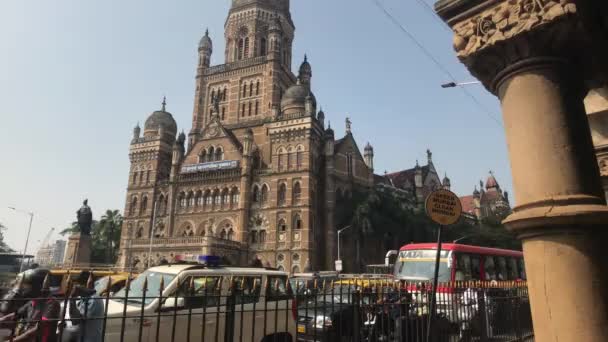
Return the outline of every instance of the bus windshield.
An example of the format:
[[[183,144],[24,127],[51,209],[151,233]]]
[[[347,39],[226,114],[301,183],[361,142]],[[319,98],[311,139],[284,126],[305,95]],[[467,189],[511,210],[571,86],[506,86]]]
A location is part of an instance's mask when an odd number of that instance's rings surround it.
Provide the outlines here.
[[[416,281],[428,281],[433,279],[434,275],[436,255],[436,250],[408,250],[400,252],[395,264],[394,274],[397,279]],[[451,274],[448,261],[450,254],[448,250],[442,250],[440,256],[440,260],[438,278],[438,282],[447,282],[451,280],[450,277]]]

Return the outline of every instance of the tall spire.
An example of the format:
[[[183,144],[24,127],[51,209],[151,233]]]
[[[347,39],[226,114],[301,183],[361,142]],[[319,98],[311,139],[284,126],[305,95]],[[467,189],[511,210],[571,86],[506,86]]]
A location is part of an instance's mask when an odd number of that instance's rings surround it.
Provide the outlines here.
[[[161,111],[165,112],[166,110],[166,96],[163,96],[163,99]]]

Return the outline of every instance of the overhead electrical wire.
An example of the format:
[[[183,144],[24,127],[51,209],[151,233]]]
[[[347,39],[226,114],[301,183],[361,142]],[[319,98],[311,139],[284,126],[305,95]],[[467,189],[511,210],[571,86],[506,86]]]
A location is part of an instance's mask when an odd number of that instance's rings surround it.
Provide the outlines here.
[[[444,66],[433,55],[416,37],[395,18],[379,0],[371,0],[391,22],[401,30],[423,53],[426,57],[432,61],[435,66],[449,78],[452,82],[457,84],[459,83],[452,73]],[[501,127],[504,128],[502,123],[469,91],[463,86],[458,86],[483,112],[497,124]],[[428,4],[424,4],[428,7]]]

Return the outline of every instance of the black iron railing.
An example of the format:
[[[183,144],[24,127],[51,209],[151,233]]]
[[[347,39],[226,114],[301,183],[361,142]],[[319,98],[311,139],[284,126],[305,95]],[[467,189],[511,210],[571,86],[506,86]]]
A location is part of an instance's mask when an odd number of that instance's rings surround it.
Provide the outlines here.
[[[289,280],[285,277],[274,277],[248,274],[241,276],[201,276],[167,280],[162,275],[159,282],[135,280],[116,294],[111,294],[109,288],[92,295],[81,289],[73,291],[74,285],[70,283],[65,292],[75,294],[71,296],[51,295],[48,286],[37,299],[23,298],[24,289],[15,288],[1,301],[0,338],[8,340],[23,339],[26,334],[31,334],[29,341],[262,341],[399,341],[420,342],[427,341],[427,334],[433,342],[480,341],[534,341],[526,283],[519,282],[491,283],[467,282],[441,284],[438,288],[436,311],[429,328],[429,307],[431,288],[428,284],[395,282],[389,279],[341,279],[325,282]]]

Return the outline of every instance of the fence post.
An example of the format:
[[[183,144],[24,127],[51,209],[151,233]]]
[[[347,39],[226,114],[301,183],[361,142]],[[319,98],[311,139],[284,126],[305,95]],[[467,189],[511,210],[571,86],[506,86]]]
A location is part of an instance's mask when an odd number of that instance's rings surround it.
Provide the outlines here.
[[[353,341],[360,341],[361,325],[361,291],[356,288],[353,294],[353,329],[352,327],[353,335]]]
[[[486,291],[482,288],[477,291],[478,310],[480,322],[480,342],[488,342],[488,316],[486,299],[485,295]]]
[[[235,319],[236,299],[235,293],[232,288],[227,298],[226,305],[225,325],[224,342],[233,342],[234,340]]]

